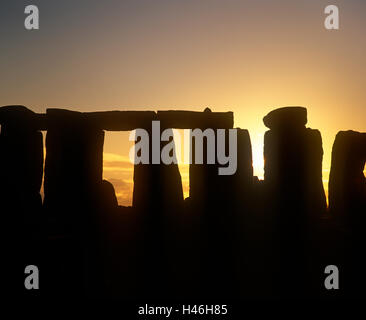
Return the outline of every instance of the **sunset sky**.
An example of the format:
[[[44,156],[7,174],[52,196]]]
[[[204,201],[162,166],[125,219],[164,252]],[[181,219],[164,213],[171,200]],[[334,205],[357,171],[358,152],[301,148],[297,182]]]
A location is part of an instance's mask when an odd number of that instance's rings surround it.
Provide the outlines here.
[[[336,133],[341,130],[366,131],[366,0],[250,0],[104,0],[22,1],[2,0],[0,4],[0,105],[22,104],[37,112],[44,112],[49,106],[81,111],[182,109],[202,111],[208,106],[214,111],[234,111],[235,126],[248,129],[251,136],[255,175],[263,177],[263,136],[266,129],[261,119],[270,111],[280,106],[303,106],[308,108],[308,127],[321,130],[324,151],[323,176],[326,188],[329,173],[331,149]],[[120,204],[131,204],[133,168],[128,159],[129,144],[128,133],[106,133],[104,153],[104,177],[115,185]],[[40,29],[29,31],[24,28],[24,7],[29,4],[37,5],[40,13]],[[329,31],[324,28],[324,9],[329,4],[338,5],[340,13],[340,29]],[[188,173],[186,166],[181,169],[186,196],[188,189]]]

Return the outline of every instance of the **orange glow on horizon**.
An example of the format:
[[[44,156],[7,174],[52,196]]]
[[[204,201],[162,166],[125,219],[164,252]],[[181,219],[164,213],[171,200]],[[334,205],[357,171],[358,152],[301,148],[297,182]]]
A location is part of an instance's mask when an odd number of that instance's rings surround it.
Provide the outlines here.
[[[234,111],[234,126],[249,130],[252,144],[254,174],[263,179],[263,136],[266,129],[261,119],[271,110],[284,106],[305,106],[308,111],[308,127],[320,130],[322,137],[324,154],[323,161],[323,180],[328,180],[332,146],[337,132],[344,129],[365,132],[366,105],[365,74],[366,38],[364,34],[366,15],[366,0],[342,1],[340,30],[332,31],[324,29],[324,2],[316,0],[295,2],[290,0],[266,1],[255,1],[133,1],[125,0],[106,4],[100,1],[91,1],[87,8],[81,4],[72,4],[73,11],[61,1],[43,7],[40,30],[33,32],[26,31],[15,15],[6,20],[7,26],[3,31],[1,58],[2,83],[0,87],[0,105],[22,104],[37,112],[45,112],[46,108],[63,108],[80,111],[135,110],[187,110],[202,111],[208,106],[213,111]],[[114,183],[120,204],[131,204],[133,171],[122,159],[128,156],[129,145],[128,133],[106,133],[105,150],[104,177]],[[180,166],[185,197],[189,194],[188,169]],[[19,12],[13,8],[8,15]],[[16,6],[13,0],[9,6]]]

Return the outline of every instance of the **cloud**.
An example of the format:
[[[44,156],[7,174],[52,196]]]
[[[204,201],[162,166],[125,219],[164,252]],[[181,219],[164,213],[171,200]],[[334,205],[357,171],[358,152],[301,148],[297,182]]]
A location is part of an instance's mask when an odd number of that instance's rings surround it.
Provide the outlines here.
[[[120,179],[109,178],[108,181],[113,184],[119,205],[130,206],[132,203],[132,199],[133,181],[131,180],[127,180],[127,181]]]
[[[115,161],[126,162],[131,163],[129,157],[116,154],[112,153],[108,153],[104,152],[103,155],[104,161]]]
[[[128,205],[132,205],[133,189],[133,173],[134,167],[127,156],[120,155],[111,153],[104,153],[103,170],[103,178],[107,180],[113,184],[119,204],[127,206]],[[179,168],[182,180],[183,189],[184,197],[188,197],[189,193],[189,165],[180,163]]]
[[[116,195],[119,205],[129,206],[132,205],[133,185],[133,165],[130,161],[128,157],[112,153],[103,153],[103,178],[109,181],[114,186]]]

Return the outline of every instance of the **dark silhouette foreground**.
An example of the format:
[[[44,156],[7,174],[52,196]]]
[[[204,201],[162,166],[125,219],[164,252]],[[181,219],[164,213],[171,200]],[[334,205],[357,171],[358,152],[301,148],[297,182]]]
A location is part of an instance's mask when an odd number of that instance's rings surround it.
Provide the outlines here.
[[[133,207],[118,206],[113,186],[102,179],[104,130],[132,130],[136,128],[151,128],[151,121],[160,120],[163,128],[198,128],[229,129],[233,127],[233,113],[175,111],[143,112],[124,111],[82,113],[48,108],[46,115],[36,114],[22,106],[0,107],[0,205],[5,231],[8,235],[6,257],[10,264],[12,293],[16,295],[51,297],[108,297],[128,299],[159,298],[266,298],[289,297],[338,298],[362,296],[365,281],[359,271],[366,268],[362,255],[365,244],[366,183],[363,173],[366,157],[366,134],[350,131],[338,133],[333,147],[329,189],[329,210],[327,206],[322,183],[322,142],[320,132],[306,127],[307,113],[305,108],[290,107],[273,110],[263,120],[268,129],[264,137],[265,179],[260,182],[253,174],[250,136],[248,130],[238,129],[238,168],[233,176],[218,176],[217,171],[219,164],[190,164],[190,197],[184,200],[180,174],[177,165],[134,165]],[[341,290],[326,291],[324,287],[324,267],[334,263],[339,269],[343,280]],[[24,267],[30,264],[38,265],[41,276],[41,291],[24,290]],[[44,201],[42,205],[40,192],[43,174],[43,143],[41,130],[47,130],[44,170]]]

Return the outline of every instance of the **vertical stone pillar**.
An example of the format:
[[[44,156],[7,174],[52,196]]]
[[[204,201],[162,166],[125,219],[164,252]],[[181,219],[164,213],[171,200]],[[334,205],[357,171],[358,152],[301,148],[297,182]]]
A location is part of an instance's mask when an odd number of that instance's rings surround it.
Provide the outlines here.
[[[330,214],[336,223],[336,232],[332,240],[332,246],[330,249],[334,256],[334,262],[342,273],[342,294],[349,298],[359,298],[364,296],[364,288],[366,285],[366,279],[360,275],[357,271],[366,269],[366,265],[363,253],[366,243],[365,230],[366,219],[365,215],[366,211],[366,179],[363,171],[365,166],[366,158],[366,133],[362,133],[353,131],[340,131],[336,136],[333,146],[332,153],[331,168],[329,182],[329,204]]]
[[[166,208],[172,210],[176,207],[181,207],[183,204],[183,192],[181,178],[179,171],[178,165],[174,163],[166,165],[160,159],[160,164],[152,164],[152,150],[153,146],[152,141],[152,133],[150,129],[146,129],[149,135],[149,164],[134,164],[134,181],[133,204],[134,208],[145,210],[160,210]],[[161,142],[156,145],[161,149],[157,150],[158,154],[168,142]],[[161,133],[164,129],[163,127],[159,133],[159,138]]]
[[[244,129],[236,128],[237,140],[237,153],[235,154],[236,160],[236,171],[231,175],[219,175],[219,169],[229,165],[219,164],[217,157],[217,129],[212,129],[214,133],[214,139],[213,143],[215,154],[215,164],[207,164],[207,139],[203,140],[203,164],[199,164],[195,163],[196,159],[195,151],[196,145],[196,138],[192,137],[192,146],[191,150],[192,154],[192,163],[190,166],[190,194],[191,200],[195,205],[206,207],[210,205],[214,207],[222,202],[228,212],[236,207],[236,201],[242,202],[250,195],[253,179],[252,153],[250,137],[248,131]],[[229,130],[225,128],[225,153],[229,156]]]
[[[0,108],[0,121],[1,125],[0,144],[0,207],[3,229],[7,236],[5,254],[3,258],[5,264],[9,267],[9,271],[6,275],[12,285],[11,290],[18,294],[23,291],[27,293],[24,287],[24,270],[27,265],[35,265],[40,268],[41,222],[41,214],[42,202],[40,193],[43,171],[43,144],[42,133],[35,127],[35,114],[24,106],[8,106]]]
[[[97,248],[99,244],[98,232],[99,224],[98,219],[100,194],[102,183],[104,131],[88,123],[82,113],[53,109],[47,109],[48,129],[46,140],[46,155],[44,192],[45,196],[44,207],[48,220],[49,240],[49,260],[51,273],[49,280],[50,289],[56,289],[58,293],[77,294],[84,290],[91,294],[98,289],[99,275],[96,271],[98,267],[98,255]]]
[[[231,175],[219,175],[218,169],[226,166],[219,163],[217,155],[218,141],[218,128],[220,128],[219,120],[212,128],[204,123],[200,124],[201,131],[212,130],[214,134],[213,142],[204,137],[203,144],[203,164],[197,164],[196,146],[198,142],[196,138],[192,136],[192,163],[190,167],[190,209],[192,217],[193,242],[191,252],[196,252],[196,259],[200,262],[195,264],[197,271],[195,280],[202,285],[196,290],[203,290],[202,294],[210,297],[235,296],[238,292],[238,275],[236,267],[238,262],[238,252],[242,251],[241,230],[241,220],[248,212],[253,179],[252,154],[249,134],[247,130],[236,129],[237,139],[237,151],[235,155],[237,164],[235,172]],[[229,129],[225,129],[225,154],[229,156]],[[208,158],[207,154],[208,148],[213,148],[214,164],[207,164]],[[205,113],[211,112],[206,108]]]
[[[364,213],[366,209],[366,180],[363,172],[366,159],[366,133],[361,133],[353,131],[340,131],[337,135],[335,139],[332,151],[332,158],[329,182],[329,205],[332,215],[347,228],[356,228],[360,227],[362,230],[366,219]]]
[[[272,130],[266,132],[264,139],[265,179],[268,186],[275,192],[276,198],[280,201],[283,208],[289,208],[288,212],[290,216],[295,217],[297,210],[305,210],[309,216],[316,216],[324,212],[326,205],[325,195],[322,183],[322,158],[323,154],[321,136],[319,131],[304,127],[307,121],[306,116],[306,109],[298,107],[279,108],[271,112],[264,118],[264,124]]]
[[[282,288],[284,294],[293,287],[293,278],[297,277],[301,282],[296,289],[296,293],[303,294],[308,283],[307,265],[308,253],[311,243],[310,239],[313,234],[312,229],[326,211],[326,201],[322,181],[322,158],[323,154],[321,137],[319,131],[305,128],[307,120],[307,112],[305,108],[299,107],[285,107],[270,112],[264,119],[264,124],[271,129],[265,133],[264,141],[265,179],[266,190],[268,199],[268,214],[272,215],[273,241],[276,253],[274,257],[277,271],[275,287]],[[298,268],[292,268],[295,264]]]
[[[148,147],[149,149],[149,164],[136,164],[134,167],[134,177],[133,208],[135,213],[139,218],[141,228],[139,229],[141,241],[139,251],[141,252],[140,261],[136,264],[140,271],[139,283],[135,285],[141,286],[141,291],[150,296],[159,297],[166,296],[167,292],[176,287],[174,285],[170,275],[175,272],[175,267],[173,261],[176,248],[176,230],[183,206],[183,191],[180,173],[177,164],[164,164],[161,159],[161,150],[166,144],[171,142],[160,142],[160,136],[164,129],[164,125],[160,123],[161,127],[157,134],[157,144],[153,143],[152,121],[144,127],[147,131],[149,135]],[[160,158],[160,164],[152,164],[152,154],[155,152]]]

